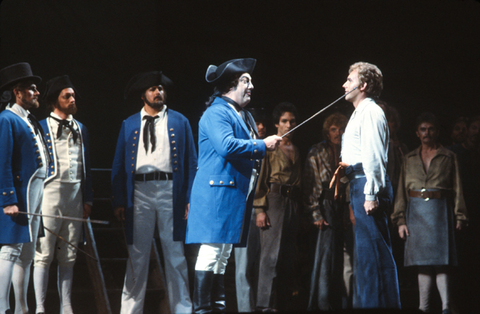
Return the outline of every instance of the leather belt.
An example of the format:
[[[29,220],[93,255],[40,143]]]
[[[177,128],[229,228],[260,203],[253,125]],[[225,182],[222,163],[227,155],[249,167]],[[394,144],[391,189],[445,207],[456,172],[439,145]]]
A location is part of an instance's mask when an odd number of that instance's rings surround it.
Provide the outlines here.
[[[417,190],[410,190],[409,192],[409,196],[411,197],[422,198],[426,200],[427,201],[430,199],[451,198],[454,194],[454,190],[444,190],[446,189],[436,190],[431,191],[424,189],[423,189],[419,191]]]
[[[160,171],[154,171],[156,172],[152,172],[144,174],[135,174],[134,178],[136,182],[137,181],[153,181],[168,180],[173,180],[172,173],[167,173]]]
[[[270,192],[280,194],[280,195],[294,199],[297,199],[300,193],[300,188],[299,190],[298,186],[285,184],[281,184],[271,183],[270,186]]]

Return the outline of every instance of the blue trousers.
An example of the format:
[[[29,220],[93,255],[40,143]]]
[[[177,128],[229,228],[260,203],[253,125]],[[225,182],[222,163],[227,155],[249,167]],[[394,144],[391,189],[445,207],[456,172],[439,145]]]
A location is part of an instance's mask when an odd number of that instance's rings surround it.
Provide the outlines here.
[[[392,205],[393,195],[391,184],[387,176],[385,189],[378,194],[379,204],[379,208],[371,215],[366,214],[364,206],[365,199],[364,190],[366,179],[361,168],[354,167],[353,173],[348,174],[352,169],[347,169],[346,174],[351,178],[350,187],[351,206],[353,210],[355,218],[355,234],[356,256],[355,270],[356,274],[356,293],[354,301],[354,307],[361,308],[401,308],[396,264],[395,263],[392,253],[390,236],[388,228],[386,210]]]

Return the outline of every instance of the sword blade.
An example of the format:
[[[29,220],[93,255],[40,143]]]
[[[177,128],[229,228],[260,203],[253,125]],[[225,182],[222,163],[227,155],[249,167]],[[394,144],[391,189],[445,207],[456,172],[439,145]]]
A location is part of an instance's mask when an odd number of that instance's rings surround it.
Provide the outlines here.
[[[321,113],[343,98],[350,93],[357,89],[359,87],[355,87],[350,91],[346,93],[328,105],[310,117],[295,127],[291,130],[281,136],[282,138],[284,137],[295,130]]]
[[[59,219],[75,221],[86,222],[101,224],[107,225],[111,223],[109,221],[99,220],[95,220],[79,218],[67,216],[63,216],[53,215],[43,214],[31,213],[19,211],[18,213],[21,214],[27,215],[44,217],[49,218]]]
[[[57,237],[58,238],[71,246],[79,251],[83,253],[87,256],[91,258],[96,261],[98,261],[96,258],[89,254],[85,251],[76,246],[67,240],[65,239],[61,236],[57,234],[48,228],[44,226],[45,231],[46,230]]]

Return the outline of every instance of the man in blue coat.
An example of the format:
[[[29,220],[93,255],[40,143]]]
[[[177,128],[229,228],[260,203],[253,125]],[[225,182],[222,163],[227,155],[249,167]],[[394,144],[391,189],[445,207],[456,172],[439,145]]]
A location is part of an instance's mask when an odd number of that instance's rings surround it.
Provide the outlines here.
[[[48,156],[42,131],[37,119],[28,111],[39,107],[38,98],[40,94],[37,89],[36,85],[41,82],[41,78],[33,75],[29,63],[18,63],[0,70],[0,90],[11,91],[12,101],[0,115],[0,209],[0,263],[0,313],[11,313],[9,306],[9,291],[12,281],[14,286],[15,294],[23,297],[28,286],[30,267],[34,256],[37,237],[39,230],[40,218],[36,216],[19,215],[19,212],[39,214],[41,208],[44,180],[46,176]],[[16,313],[28,313],[25,300],[24,305],[16,303]]]
[[[201,243],[195,268],[194,301],[194,309],[196,313],[208,313],[214,310],[225,311],[224,272],[234,243],[245,246],[248,234],[252,208],[254,189],[256,182],[258,160],[264,158],[266,150],[273,150],[282,139],[276,135],[259,140],[255,124],[251,114],[242,109],[249,103],[254,86],[251,77],[256,61],[254,58],[230,60],[218,66],[210,65],[206,73],[206,80],[214,86],[214,93],[207,103],[207,108],[199,123],[199,166],[192,190],[190,211],[188,221],[186,243]]]
[[[44,95],[50,111],[50,116],[40,122],[46,134],[49,153],[52,158],[49,167],[48,177],[45,182],[42,213],[49,215],[59,215],[80,218],[88,218],[93,204],[93,192],[89,158],[89,140],[87,128],[72,117],[77,112],[76,99],[78,93],[66,74],[49,80]],[[50,265],[54,258],[58,261],[58,287],[62,314],[72,314],[71,295],[73,271],[77,253],[76,248],[82,237],[82,222],[49,218],[44,218],[43,223],[46,230],[45,236],[38,239],[34,264],[34,281],[36,301],[36,313],[45,313],[44,303],[46,298]],[[70,247],[62,238],[75,245]]]
[[[112,171],[112,204],[118,219],[126,221],[126,234],[131,265],[127,266],[122,299],[121,313],[142,313],[145,297],[150,252],[156,223],[157,224],[163,252],[171,313],[190,313],[192,308],[189,290],[187,267],[183,244],[189,205],[190,193],[197,166],[197,157],[189,121],[181,114],[166,107],[166,89],[173,84],[161,71],[152,71],[135,75],[126,86],[125,98],[141,98],[144,104],[143,109],[138,113],[131,116],[123,122],[117,144]]]

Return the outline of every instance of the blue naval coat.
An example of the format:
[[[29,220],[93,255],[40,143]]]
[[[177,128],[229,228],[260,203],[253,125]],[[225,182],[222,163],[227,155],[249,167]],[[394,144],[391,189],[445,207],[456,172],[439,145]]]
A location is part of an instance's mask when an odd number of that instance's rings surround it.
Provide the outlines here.
[[[10,205],[17,205],[20,211],[29,212],[27,198],[31,180],[36,170],[43,166],[41,161],[40,150],[43,144],[37,142],[33,128],[28,125],[23,119],[13,112],[9,110],[5,110],[0,113],[0,244],[26,243],[31,241],[31,237],[29,227],[27,215],[19,215],[15,217],[11,217],[4,214],[3,207]]]
[[[191,189],[197,166],[197,156],[191,129],[188,119],[181,114],[168,108],[168,112],[167,127],[170,140],[170,155],[172,164],[173,176],[173,201],[174,223],[173,237],[175,241],[183,241],[185,237],[186,222],[184,218],[186,204],[189,203]],[[121,207],[125,207],[126,230],[127,244],[133,244],[133,212],[134,190],[134,178],[136,169],[137,153],[139,146],[139,142],[141,122],[141,116],[140,112],[124,120],[122,125],[117,143],[115,156],[112,168],[112,202],[113,208]]]
[[[265,152],[265,145],[263,140],[255,140],[250,137],[250,133],[244,121],[230,105],[218,96],[211,105],[204,113],[199,123],[199,167],[193,184],[187,228],[186,243],[221,243],[244,244],[248,231],[253,202],[253,190],[247,202],[247,195],[255,160],[264,158]]]
[[[83,179],[82,183],[83,203],[93,203],[93,190],[90,163],[89,138],[88,131],[86,127],[82,124],[74,119],[73,120],[77,127],[80,131],[79,135],[82,146]],[[47,148],[51,158],[51,162],[48,167],[47,174],[47,179],[45,180],[45,184],[52,180],[57,174],[58,168],[56,151],[55,145],[52,145],[56,139],[52,139],[52,132],[48,123],[47,124],[47,119],[41,120],[40,123],[42,127],[45,132],[45,136],[47,140],[48,148]]]

